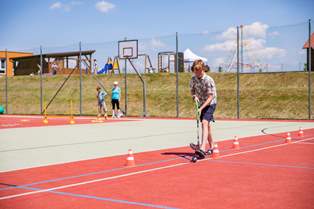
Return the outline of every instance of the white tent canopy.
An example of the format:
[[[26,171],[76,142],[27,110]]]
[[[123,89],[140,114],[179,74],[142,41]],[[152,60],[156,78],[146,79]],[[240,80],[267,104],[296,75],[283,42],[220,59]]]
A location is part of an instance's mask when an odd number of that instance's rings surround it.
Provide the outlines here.
[[[203,57],[199,56],[194,53],[188,48],[184,51],[184,62],[194,62],[195,60],[199,60],[199,59],[205,62],[207,62],[207,59]]]

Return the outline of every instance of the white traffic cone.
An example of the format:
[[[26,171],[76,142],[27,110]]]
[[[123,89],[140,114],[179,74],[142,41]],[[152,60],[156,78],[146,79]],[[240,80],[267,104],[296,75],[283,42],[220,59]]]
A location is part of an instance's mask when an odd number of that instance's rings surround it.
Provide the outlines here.
[[[128,167],[132,166],[135,166],[135,159],[134,158],[132,149],[129,149],[128,152],[128,156],[126,160],[126,166],[130,166]]]

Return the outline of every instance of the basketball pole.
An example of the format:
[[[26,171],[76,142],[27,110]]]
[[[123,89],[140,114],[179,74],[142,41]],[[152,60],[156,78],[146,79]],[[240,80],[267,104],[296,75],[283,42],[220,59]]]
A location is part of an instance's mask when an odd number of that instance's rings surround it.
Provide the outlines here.
[[[125,116],[127,116],[127,112],[128,100],[128,91],[127,76],[127,59],[123,60],[125,61],[124,71],[124,75],[125,91]],[[126,36],[124,40],[127,40]]]
[[[146,85],[145,81],[141,75],[137,70],[134,65],[130,59],[131,58],[127,58],[127,59],[130,63],[132,67],[140,79],[142,83],[143,87],[143,117],[146,117],[147,116],[146,103]]]

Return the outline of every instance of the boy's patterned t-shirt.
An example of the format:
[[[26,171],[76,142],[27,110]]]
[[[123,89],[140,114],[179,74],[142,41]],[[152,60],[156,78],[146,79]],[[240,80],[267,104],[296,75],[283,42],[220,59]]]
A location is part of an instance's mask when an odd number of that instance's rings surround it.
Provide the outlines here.
[[[190,81],[190,89],[192,97],[193,95],[197,96],[200,102],[200,106],[201,105],[207,100],[210,95],[213,95],[213,98],[210,104],[210,105],[215,104],[217,103],[217,99],[216,86],[214,80],[209,76],[205,74],[202,78],[198,78],[195,76],[192,77]]]

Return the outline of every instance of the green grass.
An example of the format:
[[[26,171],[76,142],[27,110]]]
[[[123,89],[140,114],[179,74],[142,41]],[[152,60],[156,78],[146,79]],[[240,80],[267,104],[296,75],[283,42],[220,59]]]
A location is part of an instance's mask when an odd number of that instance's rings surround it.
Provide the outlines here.
[[[307,73],[299,73],[246,74],[240,75],[240,118],[273,118],[308,119],[308,104]],[[175,74],[148,74],[143,76],[145,80],[147,88],[147,110],[148,116],[167,117],[176,117],[176,97],[175,92],[176,78]],[[40,114],[40,78],[37,76],[17,76],[8,78],[8,113],[13,114]],[[236,100],[236,75],[229,73],[210,73],[217,85],[218,97],[218,104],[216,113],[216,117],[223,118],[236,118],[237,103]],[[78,75],[73,75],[48,108],[47,114],[70,114],[70,101],[73,100],[73,110],[74,114],[79,114],[79,97],[80,79]],[[132,74],[128,76],[128,115],[139,116],[143,115],[143,104],[142,85],[137,75]],[[193,117],[194,112],[189,90],[189,81],[192,74],[188,73],[179,73],[179,117]],[[96,90],[97,82],[90,76],[83,76],[83,80],[82,85],[83,93],[82,113],[85,115],[96,115],[97,111],[96,100]],[[59,75],[55,76],[47,76],[43,78],[43,88],[44,104],[48,103],[64,80],[66,76]],[[107,90],[111,90],[113,81],[118,81],[122,90],[121,106],[123,110],[125,106],[124,95],[124,75],[98,75],[98,77],[104,84]],[[0,104],[5,105],[5,77],[0,77],[0,91],[1,93]],[[107,107],[111,108],[110,95],[106,99]],[[312,100],[314,104],[314,98],[312,94]],[[314,113],[314,107],[312,107],[312,113]],[[311,80],[314,81],[314,75]],[[314,88],[314,82],[311,87]]]

